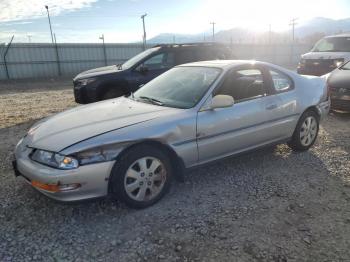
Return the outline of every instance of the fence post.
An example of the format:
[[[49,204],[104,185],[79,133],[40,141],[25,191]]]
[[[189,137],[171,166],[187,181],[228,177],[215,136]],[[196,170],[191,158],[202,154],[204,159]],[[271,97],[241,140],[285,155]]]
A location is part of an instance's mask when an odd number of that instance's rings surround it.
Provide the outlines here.
[[[105,66],[107,66],[107,59],[106,50],[105,43],[103,40],[103,46],[104,58]]]
[[[58,76],[61,76],[61,70],[59,58],[58,48],[56,39],[56,35],[54,33],[54,45],[56,56],[57,66],[58,72]]]
[[[8,45],[6,49],[3,57],[5,69],[6,71],[7,79],[10,79],[8,68],[7,64],[6,57],[11,45],[14,38],[14,34],[11,39],[9,44]]]

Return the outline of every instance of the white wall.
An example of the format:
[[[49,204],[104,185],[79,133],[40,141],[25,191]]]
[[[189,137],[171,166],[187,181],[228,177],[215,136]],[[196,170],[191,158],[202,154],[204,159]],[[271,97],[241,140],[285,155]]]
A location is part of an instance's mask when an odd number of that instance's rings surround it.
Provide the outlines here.
[[[21,44],[17,43],[11,45],[6,58],[9,75],[10,79],[57,77],[59,67],[62,76],[73,76],[84,70],[99,67],[105,65],[103,48],[103,44],[57,44],[59,63],[57,61],[56,50],[54,45],[50,44]],[[231,46],[237,59],[252,59],[270,62],[291,68],[295,67],[299,59],[301,54],[307,52],[311,46],[301,45],[295,45],[293,50],[291,45],[264,45],[242,44],[235,44]],[[107,63],[109,65],[121,63],[142,51],[142,45],[138,44],[105,44],[106,49]],[[3,55],[5,50],[5,46],[0,46],[0,80],[5,80],[7,77]]]

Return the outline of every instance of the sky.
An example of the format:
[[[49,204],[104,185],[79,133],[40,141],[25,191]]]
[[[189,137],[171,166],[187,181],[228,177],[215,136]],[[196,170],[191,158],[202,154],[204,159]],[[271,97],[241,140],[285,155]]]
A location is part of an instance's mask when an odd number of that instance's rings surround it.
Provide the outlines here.
[[[267,31],[270,24],[273,31],[281,31],[289,29],[289,20],[296,17],[300,24],[314,17],[323,17],[335,19],[340,19],[350,17],[350,0],[344,0],[278,0],[0,0],[0,43],[9,41],[12,35],[15,35],[15,42],[50,42],[51,38],[45,4],[49,7],[51,17],[52,27],[58,42],[102,42],[99,38],[103,33],[106,42],[135,42],[142,41],[142,24],[141,15],[147,13],[145,20],[146,24],[147,38],[151,38],[161,33],[174,33],[193,34],[207,32],[211,32],[211,22],[215,22],[216,31],[239,27],[260,31]]]

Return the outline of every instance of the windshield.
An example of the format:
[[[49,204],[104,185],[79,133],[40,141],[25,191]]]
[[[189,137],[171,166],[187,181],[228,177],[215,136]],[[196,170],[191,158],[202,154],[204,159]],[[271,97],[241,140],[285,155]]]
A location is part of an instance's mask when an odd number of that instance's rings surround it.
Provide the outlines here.
[[[339,69],[344,70],[350,70],[350,63],[348,62],[346,62],[346,63],[342,65]]]
[[[122,65],[122,69],[127,69],[133,66],[146,57],[152,53],[160,49],[159,47],[157,48],[151,48],[143,52],[142,52],[128,60],[124,63]]]
[[[165,106],[185,109],[190,108],[196,105],[221,73],[221,69],[205,67],[176,67],[154,79],[138,90],[134,95],[134,99]]]
[[[350,52],[350,37],[330,37],[328,38],[324,38],[317,42],[312,51],[315,52]]]

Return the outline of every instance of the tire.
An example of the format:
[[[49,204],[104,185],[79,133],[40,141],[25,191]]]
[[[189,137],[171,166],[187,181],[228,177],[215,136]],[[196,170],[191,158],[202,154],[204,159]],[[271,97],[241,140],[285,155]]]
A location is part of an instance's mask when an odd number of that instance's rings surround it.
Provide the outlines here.
[[[101,100],[105,100],[114,98],[122,96],[126,93],[119,89],[108,88],[110,89],[108,89],[102,94],[101,99]]]
[[[161,199],[169,190],[171,183],[173,170],[172,169],[169,159],[164,151],[149,145],[139,145],[141,146],[136,146],[127,151],[116,163],[111,173],[111,184],[112,194],[119,200],[123,202],[129,207],[138,209],[147,207],[152,205]]]
[[[316,112],[312,110],[307,110],[309,111],[304,112],[302,116],[300,118],[298,122],[292,137],[291,141],[288,142],[288,146],[291,148],[295,151],[305,151],[309,149],[315,142],[317,138],[319,129],[319,117]]]

